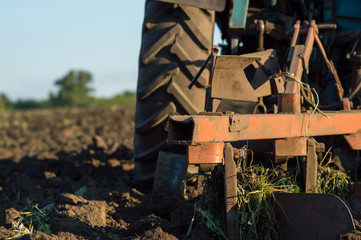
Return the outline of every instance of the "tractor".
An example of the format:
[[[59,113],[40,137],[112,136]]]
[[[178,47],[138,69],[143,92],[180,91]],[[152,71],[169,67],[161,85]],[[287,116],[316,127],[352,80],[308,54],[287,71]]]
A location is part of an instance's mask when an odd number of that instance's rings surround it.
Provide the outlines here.
[[[333,194],[317,194],[317,167],[320,156],[331,147],[339,169],[354,169],[359,166],[361,145],[361,46],[360,42],[361,18],[361,4],[354,0],[309,1],[305,0],[215,0],[211,1],[189,0],[146,0],[142,45],[140,53],[134,140],[135,154],[135,181],[145,185],[154,183],[152,201],[168,209],[167,203],[176,203],[180,195],[179,186],[184,179],[189,164],[204,169],[221,165],[224,172],[224,192],[228,239],[239,239],[237,209],[237,176],[235,159],[247,159],[247,153],[241,148],[246,144],[254,153],[267,154],[272,158],[273,163],[285,171],[295,158],[301,159],[303,167],[303,194],[275,193],[275,199],[278,204],[277,217],[285,220],[280,232],[280,239],[333,239],[354,229],[354,219],[360,210],[356,206],[351,215],[349,207]],[[223,43],[218,46],[211,45],[215,22],[221,31]],[[359,195],[360,187],[356,184],[351,187],[355,200]]]

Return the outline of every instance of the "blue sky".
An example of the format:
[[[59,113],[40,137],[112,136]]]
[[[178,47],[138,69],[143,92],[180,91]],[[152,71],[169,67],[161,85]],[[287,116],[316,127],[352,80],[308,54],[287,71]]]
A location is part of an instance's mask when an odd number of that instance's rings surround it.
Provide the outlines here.
[[[12,100],[29,98],[42,99],[47,98],[50,91],[56,91],[54,81],[65,75],[70,69],[90,71],[93,75],[93,86],[96,90],[94,95],[108,97],[125,90],[136,90],[138,58],[141,41],[141,31],[144,13],[144,0],[109,0],[105,1],[95,0],[64,0],[60,1],[38,0],[20,0],[8,1],[0,1],[0,91],[6,93]]]

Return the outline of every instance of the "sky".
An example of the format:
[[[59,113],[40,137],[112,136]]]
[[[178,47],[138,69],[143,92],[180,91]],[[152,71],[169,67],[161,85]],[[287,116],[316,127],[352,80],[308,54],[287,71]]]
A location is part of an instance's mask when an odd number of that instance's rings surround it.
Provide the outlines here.
[[[144,13],[145,0],[109,0],[105,1],[95,0],[64,0],[60,1],[38,0],[17,0],[15,1],[0,1],[0,92],[6,94],[11,100],[24,99],[46,99],[51,91],[56,92],[55,81],[63,77],[71,70],[83,70],[91,72],[93,76],[92,86],[95,90],[94,96],[109,97],[126,90],[135,91],[136,87],[138,66],[138,58],[141,42],[141,32]]]

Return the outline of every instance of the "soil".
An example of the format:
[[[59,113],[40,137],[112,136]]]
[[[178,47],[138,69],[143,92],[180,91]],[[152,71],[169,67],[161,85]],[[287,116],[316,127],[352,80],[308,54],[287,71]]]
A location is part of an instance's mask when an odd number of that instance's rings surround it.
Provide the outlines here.
[[[135,187],[132,182],[133,174],[133,157],[134,107],[109,107],[105,108],[39,110],[33,111],[18,111],[0,114],[0,239],[15,236],[19,226],[15,226],[20,212],[26,212],[30,205],[43,209],[45,217],[39,222],[33,219],[33,234],[24,235],[21,239],[184,239],[193,214],[193,206],[181,205],[174,211],[183,212],[175,217],[168,216],[164,217],[155,216],[149,209],[150,194]],[[193,226],[190,239],[198,239],[203,235],[208,239],[212,239],[201,226]],[[50,228],[48,234],[41,231],[40,222]]]

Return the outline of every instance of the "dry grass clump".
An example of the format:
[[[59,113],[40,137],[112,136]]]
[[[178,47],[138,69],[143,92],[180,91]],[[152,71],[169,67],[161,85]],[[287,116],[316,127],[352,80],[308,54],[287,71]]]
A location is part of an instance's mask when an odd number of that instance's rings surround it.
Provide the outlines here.
[[[239,213],[240,233],[241,239],[277,239],[277,231],[275,223],[275,215],[272,204],[269,200],[274,191],[298,192],[299,188],[293,183],[293,179],[289,177],[279,178],[275,171],[257,165],[248,167],[242,171],[240,168],[237,175],[238,179],[238,199]],[[226,239],[226,225],[224,212],[223,183],[223,175],[219,172],[214,172],[207,179],[203,196],[201,200],[197,203],[195,207],[201,221],[220,239]]]
[[[49,204],[42,209],[38,207],[38,204],[34,204],[29,198],[26,201],[26,205],[21,211],[17,212],[15,219],[12,223],[12,229],[16,234],[16,235],[5,240],[10,240],[20,238],[25,235],[32,234],[35,228],[36,230],[50,234],[52,233],[50,227],[48,223],[49,219],[48,218],[48,214],[52,211],[54,207],[54,203]]]

